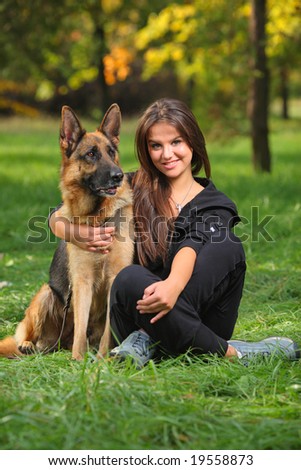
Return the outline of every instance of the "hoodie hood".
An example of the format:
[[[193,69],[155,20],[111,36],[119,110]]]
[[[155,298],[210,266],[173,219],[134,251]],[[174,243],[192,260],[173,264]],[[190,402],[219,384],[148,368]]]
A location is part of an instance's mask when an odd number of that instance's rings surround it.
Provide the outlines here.
[[[222,192],[216,189],[215,185],[211,181],[206,178],[195,178],[195,180],[205,188],[199,194],[184,206],[179,216],[183,221],[183,217],[203,214],[208,211],[213,212],[217,211],[221,216],[224,222],[227,223],[230,219],[231,221],[230,227],[236,225],[240,220],[235,203]]]

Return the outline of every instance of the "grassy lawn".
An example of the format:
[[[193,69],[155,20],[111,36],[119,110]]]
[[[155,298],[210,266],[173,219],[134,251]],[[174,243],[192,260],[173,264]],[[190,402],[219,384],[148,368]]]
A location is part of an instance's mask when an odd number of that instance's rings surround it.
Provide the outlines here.
[[[206,359],[182,357],[157,364],[151,363],[138,373],[130,364],[96,363],[90,354],[82,364],[71,361],[69,352],[61,351],[47,356],[35,356],[13,361],[0,358],[0,449],[301,449],[301,363],[272,358],[263,362],[251,362],[248,368],[239,363],[213,358]],[[275,119],[271,122],[271,146],[273,157],[273,175],[255,175],[250,164],[250,142],[244,137],[221,143],[208,143],[215,185],[237,202],[243,222],[236,232],[244,241],[248,264],[248,270],[239,319],[234,334],[236,338],[256,341],[271,335],[290,336],[301,343],[300,275],[301,263],[300,119],[286,122]],[[0,261],[0,280],[10,283],[0,290],[0,337],[13,332],[32,296],[48,277],[48,270],[56,242],[46,229],[48,210],[60,201],[58,186],[60,157],[58,146],[58,121],[13,119],[0,121],[0,182],[1,186]],[[133,148],[133,132],[135,122],[125,122],[122,129],[121,154],[124,170],[136,169]]]

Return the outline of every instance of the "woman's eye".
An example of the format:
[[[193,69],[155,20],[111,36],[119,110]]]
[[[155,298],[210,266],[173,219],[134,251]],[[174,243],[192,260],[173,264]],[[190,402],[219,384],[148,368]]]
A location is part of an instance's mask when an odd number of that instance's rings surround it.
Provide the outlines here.
[[[152,143],[151,146],[152,149],[155,150],[159,149],[160,148],[160,144],[154,143]]]
[[[173,144],[176,145],[180,144],[182,142],[181,139],[177,139],[173,141]]]

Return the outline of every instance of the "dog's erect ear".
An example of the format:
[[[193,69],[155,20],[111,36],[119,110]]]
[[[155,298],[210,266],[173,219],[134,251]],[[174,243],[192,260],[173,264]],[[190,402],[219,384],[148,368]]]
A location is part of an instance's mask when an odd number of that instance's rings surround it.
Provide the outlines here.
[[[72,109],[67,106],[63,106],[62,111],[61,119],[60,138],[60,144],[65,153],[67,157],[70,157],[77,145],[80,140],[85,133],[85,129],[82,129],[81,125],[76,115]]]
[[[104,133],[111,141],[117,147],[119,143],[119,138],[121,122],[121,114],[119,106],[115,103],[110,106],[105,115],[98,129],[97,130]]]

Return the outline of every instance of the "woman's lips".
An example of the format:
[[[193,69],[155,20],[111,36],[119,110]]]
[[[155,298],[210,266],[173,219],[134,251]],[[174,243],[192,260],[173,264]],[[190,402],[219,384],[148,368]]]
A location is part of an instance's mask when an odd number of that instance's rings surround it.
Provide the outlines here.
[[[174,168],[177,164],[179,160],[174,160],[172,161],[171,161],[163,163],[164,168],[169,169],[170,169]]]

